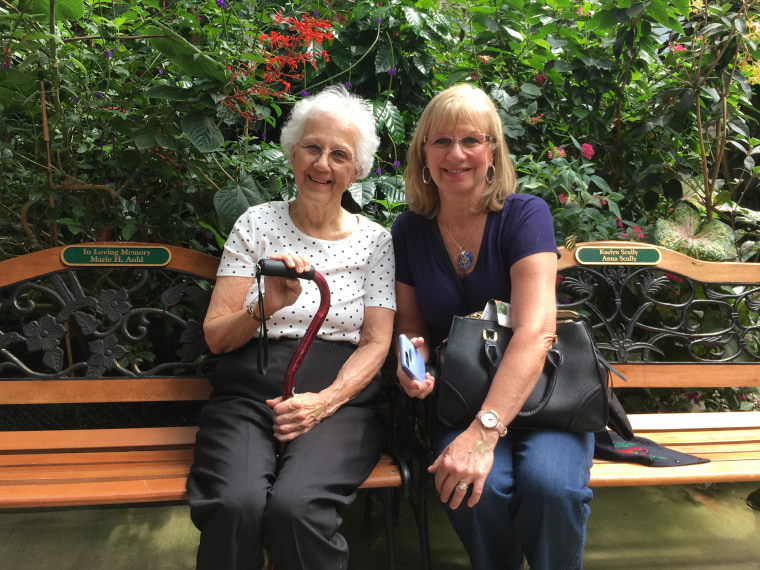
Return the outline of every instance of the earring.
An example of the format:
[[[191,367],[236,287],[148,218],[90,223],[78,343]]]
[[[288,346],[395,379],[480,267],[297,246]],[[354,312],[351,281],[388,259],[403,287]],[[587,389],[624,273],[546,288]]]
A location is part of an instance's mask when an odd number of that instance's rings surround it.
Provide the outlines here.
[[[427,184],[431,181],[432,177],[429,167],[426,165],[422,167],[421,176],[422,183],[426,185]],[[428,174],[426,179],[426,177],[425,173],[426,169]]]
[[[487,168],[485,179],[486,181],[489,185],[494,183],[495,177],[495,169],[494,165],[492,165]],[[489,175],[489,170],[490,172],[490,178]]]

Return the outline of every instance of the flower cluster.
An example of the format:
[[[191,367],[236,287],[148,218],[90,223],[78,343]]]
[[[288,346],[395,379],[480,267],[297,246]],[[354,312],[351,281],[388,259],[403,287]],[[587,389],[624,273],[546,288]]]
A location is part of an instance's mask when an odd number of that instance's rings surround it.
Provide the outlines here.
[[[589,160],[593,157],[594,153],[594,150],[592,145],[588,143],[584,143],[581,148],[581,150],[582,154],[585,159]]]
[[[559,158],[564,158],[566,153],[565,149],[560,148],[556,148],[556,153],[557,151],[556,157]],[[555,154],[552,150],[548,150],[547,154],[549,159],[551,160],[555,158]]]
[[[230,67],[232,75],[227,94],[220,98],[220,102],[232,111],[249,120],[255,120],[257,117],[252,99],[256,97],[283,97],[290,92],[292,82],[303,80],[304,75],[303,66],[310,63],[317,70],[315,57],[320,57],[326,62],[331,58],[323,46],[323,42],[334,39],[330,23],[326,20],[319,20],[309,15],[304,15],[301,20],[293,16],[283,17],[280,12],[274,16],[274,24],[286,24],[290,33],[285,34],[274,31],[260,35],[261,54],[267,60],[261,69],[257,64],[240,61],[234,69]],[[308,92],[302,91],[301,96],[308,97]]]

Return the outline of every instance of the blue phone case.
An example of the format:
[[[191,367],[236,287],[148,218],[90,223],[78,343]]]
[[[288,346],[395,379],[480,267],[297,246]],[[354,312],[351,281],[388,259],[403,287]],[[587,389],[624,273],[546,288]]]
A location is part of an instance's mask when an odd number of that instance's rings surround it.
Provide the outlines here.
[[[403,334],[399,334],[400,359],[401,367],[408,376],[421,382],[425,380],[425,363],[423,358],[408,338]]]

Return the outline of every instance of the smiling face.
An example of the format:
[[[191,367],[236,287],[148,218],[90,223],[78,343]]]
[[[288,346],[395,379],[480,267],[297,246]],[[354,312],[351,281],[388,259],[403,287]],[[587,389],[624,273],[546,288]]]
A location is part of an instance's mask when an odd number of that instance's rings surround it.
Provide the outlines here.
[[[293,168],[296,185],[300,196],[308,200],[313,200],[323,203],[334,201],[340,202],[342,194],[357,178],[357,164],[355,159],[341,163],[333,159],[329,151],[343,150],[351,157],[356,155],[358,133],[355,127],[332,115],[323,114],[316,117],[307,119],[304,124],[304,130],[299,142],[293,149]],[[323,149],[323,153],[315,152],[316,144]]]
[[[493,155],[490,143],[472,144],[474,139],[483,140],[482,134],[489,135],[482,127],[467,121],[460,121],[450,128],[440,127],[431,130],[427,137],[428,142],[424,145],[425,161],[432,177],[440,192],[451,192],[461,195],[473,193],[481,196],[486,186],[486,171],[493,163]],[[451,145],[441,144],[447,140],[443,137],[465,140],[454,140]]]

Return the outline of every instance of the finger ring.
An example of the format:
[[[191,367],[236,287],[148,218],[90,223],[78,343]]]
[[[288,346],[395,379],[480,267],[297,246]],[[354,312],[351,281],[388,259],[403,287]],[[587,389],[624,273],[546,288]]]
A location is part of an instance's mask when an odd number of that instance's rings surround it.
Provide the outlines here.
[[[469,487],[469,486],[467,483],[461,482],[456,485],[456,488],[460,490],[467,491]]]

